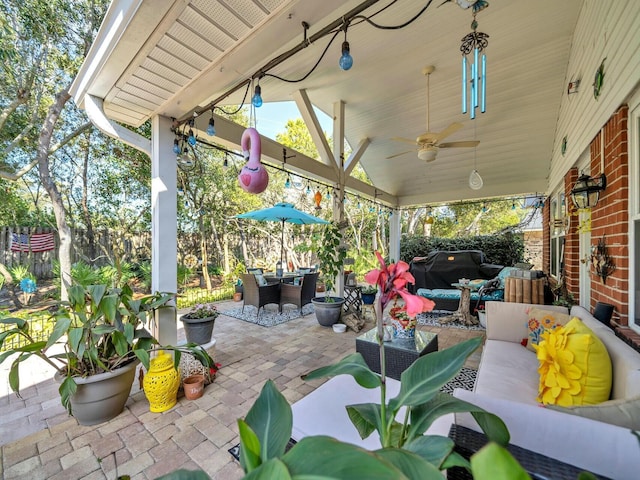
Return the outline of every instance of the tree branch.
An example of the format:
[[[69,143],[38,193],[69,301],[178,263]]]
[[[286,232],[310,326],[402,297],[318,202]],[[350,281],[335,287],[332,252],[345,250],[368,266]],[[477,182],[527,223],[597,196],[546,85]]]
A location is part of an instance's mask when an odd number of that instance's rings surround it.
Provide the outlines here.
[[[93,125],[91,122],[87,122],[80,126],[75,130],[66,136],[59,142],[51,147],[48,152],[49,155],[56,152],[59,149],[68,143],[80,134],[87,130],[91,129]]]

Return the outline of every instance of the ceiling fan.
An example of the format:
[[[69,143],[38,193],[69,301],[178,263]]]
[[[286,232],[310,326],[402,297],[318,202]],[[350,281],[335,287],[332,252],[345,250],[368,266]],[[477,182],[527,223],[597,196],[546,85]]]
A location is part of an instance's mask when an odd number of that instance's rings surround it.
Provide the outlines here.
[[[480,142],[475,140],[471,141],[461,141],[441,143],[439,142],[464,127],[461,123],[454,122],[440,132],[431,132],[429,129],[429,77],[435,70],[435,66],[427,66],[423,68],[422,72],[427,78],[427,101],[426,120],[427,132],[417,137],[415,141],[406,138],[395,137],[391,140],[416,144],[416,148],[386,157],[388,159],[394,158],[414,151],[418,151],[418,158],[427,162],[435,160],[438,150],[442,148],[476,147]]]

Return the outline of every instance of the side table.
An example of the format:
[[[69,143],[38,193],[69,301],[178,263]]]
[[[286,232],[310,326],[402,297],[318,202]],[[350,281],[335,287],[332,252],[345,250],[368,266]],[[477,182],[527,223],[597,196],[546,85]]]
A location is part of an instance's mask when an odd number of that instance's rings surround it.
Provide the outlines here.
[[[345,300],[343,304],[343,308],[345,312],[353,312],[359,314],[361,311],[362,302],[361,297],[361,287],[357,286],[352,286],[344,285],[344,296]]]
[[[429,332],[419,331],[415,331],[415,339],[396,339],[384,343],[385,355],[386,375],[399,381],[402,373],[406,369],[421,356],[438,350],[438,343],[437,334]],[[379,345],[377,341],[376,334],[377,329],[374,328],[361,335],[356,338],[356,351],[361,353],[368,366],[376,373],[381,373]]]
[[[473,325],[477,325],[479,322],[477,318],[471,315],[470,308],[471,292],[480,289],[477,285],[454,283],[451,285],[461,291],[458,309],[450,315],[439,319],[440,323],[444,324],[455,321],[459,321],[468,326]]]

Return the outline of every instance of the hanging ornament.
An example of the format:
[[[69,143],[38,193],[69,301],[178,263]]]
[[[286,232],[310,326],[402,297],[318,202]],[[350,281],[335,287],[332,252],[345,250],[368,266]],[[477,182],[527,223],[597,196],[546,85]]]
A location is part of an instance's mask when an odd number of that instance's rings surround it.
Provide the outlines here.
[[[474,190],[480,190],[483,186],[483,182],[482,178],[479,173],[475,168],[471,173],[469,177],[469,187]]]
[[[268,173],[260,161],[261,155],[261,145],[260,136],[256,129],[252,127],[245,129],[241,138],[241,146],[244,154],[244,158],[248,160],[241,170],[238,176],[238,180],[241,188],[249,193],[257,194],[261,193],[267,188],[269,180]]]
[[[322,200],[322,195],[320,191],[319,190],[315,192],[314,196],[315,208],[316,210],[320,210],[321,208],[320,204]]]
[[[478,24],[476,20],[476,13],[482,9],[476,9],[474,5],[473,14],[473,20],[471,24],[472,32],[463,37],[460,49],[462,56],[462,113],[465,114],[469,111],[471,119],[474,119],[476,114],[476,108],[480,107],[481,114],[486,112],[486,56],[484,52],[488,45],[488,41],[489,35],[477,31]],[[472,63],[466,57],[473,54]],[[484,1],[484,8],[489,5]]]

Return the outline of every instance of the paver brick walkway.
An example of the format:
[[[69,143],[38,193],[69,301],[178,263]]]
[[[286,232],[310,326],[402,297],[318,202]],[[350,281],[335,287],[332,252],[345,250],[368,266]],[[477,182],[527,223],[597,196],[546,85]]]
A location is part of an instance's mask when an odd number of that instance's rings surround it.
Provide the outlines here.
[[[124,412],[111,421],[95,426],[81,426],[60,407],[57,386],[40,360],[31,381],[35,383],[24,390],[22,400],[7,391],[6,372],[0,372],[4,390],[0,390],[0,478],[57,479],[114,479],[118,475],[130,475],[134,480],[152,479],[179,468],[204,470],[212,479],[228,480],[242,478],[242,469],[226,450],[238,442],[237,419],[245,416],[267,379],[272,379],[291,404],[321,385],[325,380],[306,382],[300,379],[301,375],[315,368],[332,363],[355,351],[355,332],[336,334],[330,328],[320,327],[313,314],[274,327],[266,328],[222,315],[216,321],[214,332],[216,343],[214,357],[222,366],[214,383],[206,387],[202,398],[192,401],[181,398],[172,410],[162,413],[149,413],[148,403],[136,381]],[[482,333],[452,328],[421,328],[439,333],[440,350]],[[481,354],[477,351],[466,364],[476,368]],[[218,304],[221,311],[238,306],[232,302]],[[374,327],[370,322],[365,328]]]

